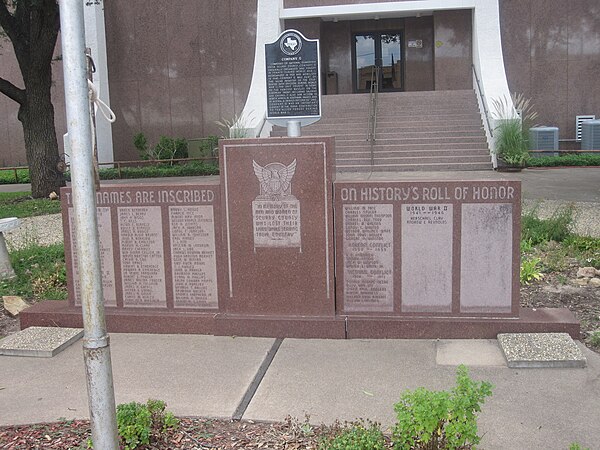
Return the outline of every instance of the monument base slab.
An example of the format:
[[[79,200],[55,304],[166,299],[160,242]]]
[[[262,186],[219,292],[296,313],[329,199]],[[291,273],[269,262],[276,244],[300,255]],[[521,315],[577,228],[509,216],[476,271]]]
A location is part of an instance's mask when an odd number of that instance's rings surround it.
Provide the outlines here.
[[[201,334],[214,335],[214,313],[186,312],[175,312],[160,310],[150,310],[105,308],[105,315],[108,332],[131,333],[179,334]],[[68,301],[45,301],[34,305],[20,313],[20,325],[22,329],[32,326],[53,326],[79,328],[83,327],[83,322],[81,308],[68,305]]]
[[[185,311],[177,312],[166,312],[162,310],[134,310],[106,308],[106,319],[109,332],[173,334],[195,334],[302,338],[361,339],[495,339],[499,333],[539,333],[558,332],[567,333],[574,339],[580,339],[580,324],[567,308],[521,308],[519,318],[445,317],[402,317],[354,316],[338,315],[333,317],[279,316],[257,316],[205,313]],[[36,326],[82,327],[81,308],[70,307],[66,301],[45,301],[34,305],[20,313],[21,329]]]
[[[371,316],[348,316],[347,323],[347,338],[352,339],[364,338],[377,339],[494,339],[500,333],[547,332],[562,332],[567,333],[574,339],[580,339],[580,324],[572,313],[567,308],[539,308],[535,309],[521,308],[518,318],[452,317],[399,317],[395,318]]]
[[[215,317],[215,335],[226,336],[230,335],[254,337],[300,338],[341,339],[345,338],[345,317],[309,317],[279,316],[275,317],[221,314]]]

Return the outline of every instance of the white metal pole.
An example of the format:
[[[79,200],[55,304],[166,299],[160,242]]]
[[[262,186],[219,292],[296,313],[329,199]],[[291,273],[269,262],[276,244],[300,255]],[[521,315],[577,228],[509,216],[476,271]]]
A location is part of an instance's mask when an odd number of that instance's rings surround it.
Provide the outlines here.
[[[84,337],[83,346],[93,444],[95,450],[118,450],[118,445],[114,393],[109,342],[105,324],[96,210],[95,191],[92,156],[92,141],[90,125],[83,14],[84,0],[60,0],[61,36],[67,121],[71,158],[72,189],[79,272],[84,329]]]

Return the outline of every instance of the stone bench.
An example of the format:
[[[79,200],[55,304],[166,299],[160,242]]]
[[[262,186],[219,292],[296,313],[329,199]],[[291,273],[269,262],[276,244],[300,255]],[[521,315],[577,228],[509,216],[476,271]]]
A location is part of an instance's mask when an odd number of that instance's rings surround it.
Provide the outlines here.
[[[18,227],[20,223],[19,219],[12,217],[14,218],[8,218],[0,219],[0,279],[6,279],[14,277],[15,273],[12,267],[8,253],[5,238],[3,233]]]

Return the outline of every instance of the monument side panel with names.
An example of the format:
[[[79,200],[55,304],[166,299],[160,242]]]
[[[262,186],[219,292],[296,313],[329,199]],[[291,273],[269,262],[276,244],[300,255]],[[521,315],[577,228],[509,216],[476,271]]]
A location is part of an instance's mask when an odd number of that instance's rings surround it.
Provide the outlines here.
[[[105,304],[119,308],[186,309],[214,311],[218,306],[218,287],[219,267],[221,263],[220,195],[218,182],[194,183],[158,182],[150,184],[137,185],[104,186],[96,194]],[[65,235],[65,251],[70,304],[75,306],[77,278],[73,248],[75,244],[69,215],[72,199],[70,188],[63,188],[61,192],[63,211],[63,227]]]
[[[336,250],[336,302],[338,313],[357,314],[471,316],[493,314],[497,316],[518,316],[519,303],[520,181],[461,181],[351,182],[335,182]],[[373,222],[383,207],[390,208],[393,217],[390,238],[394,254],[378,260],[382,265],[369,272],[366,264],[369,245],[374,245],[380,252],[386,244],[385,233]],[[373,308],[374,291],[380,299],[392,297],[393,309],[387,301],[386,308]],[[382,277],[393,275],[393,283],[382,283]],[[502,273],[497,278],[493,269],[495,264]]]

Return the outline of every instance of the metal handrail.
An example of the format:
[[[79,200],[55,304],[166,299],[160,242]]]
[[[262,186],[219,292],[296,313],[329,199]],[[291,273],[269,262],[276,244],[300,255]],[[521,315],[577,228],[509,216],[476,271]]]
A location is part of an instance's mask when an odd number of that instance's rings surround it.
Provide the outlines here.
[[[486,100],[481,86],[480,80],[478,76],[477,71],[473,63],[472,68],[481,101],[484,110],[484,114],[489,132],[492,138],[493,136],[493,129],[490,123],[489,112],[487,108]]]
[[[374,167],[374,148],[376,137],[377,115],[377,107],[379,87],[379,79],[380,67],[376,66],[373,66],[371,76],[370,96],[369,103],[369,123],[368,127],[367,140],[370,144],[371,167]]]

